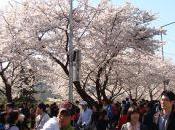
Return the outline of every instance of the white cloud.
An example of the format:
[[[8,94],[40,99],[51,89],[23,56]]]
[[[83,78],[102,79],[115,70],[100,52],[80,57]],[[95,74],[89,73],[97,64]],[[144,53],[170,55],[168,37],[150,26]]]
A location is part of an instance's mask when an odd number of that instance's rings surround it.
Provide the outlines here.
[[[6,5],[7,5],[9,0],[0,0],[0,9],[4,9]]]

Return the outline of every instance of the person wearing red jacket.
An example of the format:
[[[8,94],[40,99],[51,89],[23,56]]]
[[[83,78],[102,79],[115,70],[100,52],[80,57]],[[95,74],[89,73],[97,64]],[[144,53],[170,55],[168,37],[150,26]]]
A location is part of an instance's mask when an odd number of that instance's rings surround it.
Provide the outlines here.
[[[119,119],[118,124],[116,127],[116,130],[120,130],[123,124],[127,123],[127,111],[125,110],[123,110]]]

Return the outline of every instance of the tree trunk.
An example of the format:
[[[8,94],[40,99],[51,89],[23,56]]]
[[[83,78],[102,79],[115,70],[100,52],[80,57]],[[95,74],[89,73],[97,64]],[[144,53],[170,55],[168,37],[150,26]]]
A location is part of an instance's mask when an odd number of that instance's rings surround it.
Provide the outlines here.
[[[101,101],[101,94],[100,89],[101,85],[98,83],[97,82],[96,87],[97,97],[98,101]]]
[[[12,102],[12,97],[11,90],[11,86],[7,84],[6,83],[5,89],[6,87],[6,94],[7,102]]]
[[[102,87],[100,83],[100,76],[103,70],[103,68],[100,68],[98,71],[98,73],[96,77],[96,89],[97,97],[98,101],[101,101],[101,89]]]
[[[106,95],[104,87],[101,91],[102,97],[103,95],[103,100],[107,100],[105,101],[109,100]]]
[[[8,80],[5,75],[3,70],[0,74],[0,75],[5,86],[5,94],[8,102],[11,102],[12,100],[11,86],[9,82],[8,81]]]
[[[149,92],[150,100],[152,101],[153,100],[153,96],[151,91]]]
[[[132,99],[133,99],[131,90],[129,90],[129,98]]]
[[[97,102],[95,102],[95,100],[88,95],[85,91],[85,90],[82,89],[79,81],[75,81],[74,83],[76,90],[83,100],[84,100],[91,106],[97,104]]]
[[[77,92],[81,97],[83,100],[87,101],[88,104],[92,106],[93,105],[97,104],[93,98],[88,95],[85,91],[86,90],[83,90],[79,81],[75,81],[74,84],[75,87]],[[49,53],[51,57],[55,62],[59,64],[64,71],[67,76],[69,77],[69,72],[67,68],[67,64],[65,65],[58,59],[55,57],[50,53]],[[67,62],[68,64],[68,61]]]

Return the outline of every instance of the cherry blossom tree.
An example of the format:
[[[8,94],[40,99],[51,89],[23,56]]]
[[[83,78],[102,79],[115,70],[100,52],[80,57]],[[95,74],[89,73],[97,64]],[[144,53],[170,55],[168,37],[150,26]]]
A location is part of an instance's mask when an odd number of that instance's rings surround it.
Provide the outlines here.
[[[159,48],[159,42],[153,37],[160,34],[159,30],[149,26],[151,22],[155,19],[155,16],[147,11],[141,10],[128,3],[126,5],[119,7],[112,6],[108,1],[102,1],[96,6],[90,5],[88,0],[77,0],[74,8],[73,9],[73,38],[74,48],[80,49],[82,53],[81,68],[81,81],[74,82],[75,89],[80,96],[91,104],[95,103],[94,99],[98,100],[107,99],[107,96],[111,96],[111,100],[122,94],[131,90],[143,90],[140,94],[146,91],[146,87],[142,81],[147,75],[143,73],[145,63],[140,63],[138,54],[145,56],[149,55],[153,56],[155,51]],[[45,71],[55,72],[58,69],[52,68],[53,66],[46,63],[48,61],[53,64],[58,64],[53,67],[61,68],[61,75],[63,83],[68,79],[69,73],[68,65],[69,61],[68,43],[69,39],[69,5],[69,1],[63,0],[51,0],[43,1],[33,0],[27,1],[27,0],[21,3],[11,3],[11,7],[3,15],[4,25],[2,28],[4,34],[1,34],[2,44],[4,44],[8,47],[13,48],[13,53],[24,56],[28,56],[31,62],[40,69],[39,70],[48,73]],[[48,67],[45,70],[42,65],[37,62],[38,58]],[[56,87],[58,82],[53,78],[50,80]],[[52,77],[56,77],[54,73]],[[133,59],[139,59],[136,61]],[[136,97],[138,99],[138,93]]]

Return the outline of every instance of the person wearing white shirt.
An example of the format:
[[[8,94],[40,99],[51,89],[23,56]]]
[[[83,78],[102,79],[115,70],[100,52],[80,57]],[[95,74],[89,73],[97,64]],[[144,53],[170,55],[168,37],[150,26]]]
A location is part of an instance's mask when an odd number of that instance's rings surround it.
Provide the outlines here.
[[[43,129],[41,130],[74,130],[73,127],[72,128],[70,121],[71,123],[71,116],[68,110],[66,109],[68,108],[61,108],[58,115],[56,116],[58,117],[55,116],[47,121],[43,127]]]
[[[44,125],[42,129],[43,130],[60,130],[58,121],[57,117],[53,117],[49,119]]]
[[[77,125],[81,127],[83,127],[88,130],[89,129],[90,129],[91,122],[91,118],[92,114],[93,113],[91,109],[88,108],[88,105],[86,101],[82,101],[81,103],[80,101],[80,104],[83,110],[80,114],[80,116],[77,122]]]
[[[45,111],[46,109],[46,105],[44,103],[40,103],[37,107],[36,113],[37,115],[35,121],[36,121],[35,130],[41,130],[46,122],[48,121],[50,117],[49,116]]]

